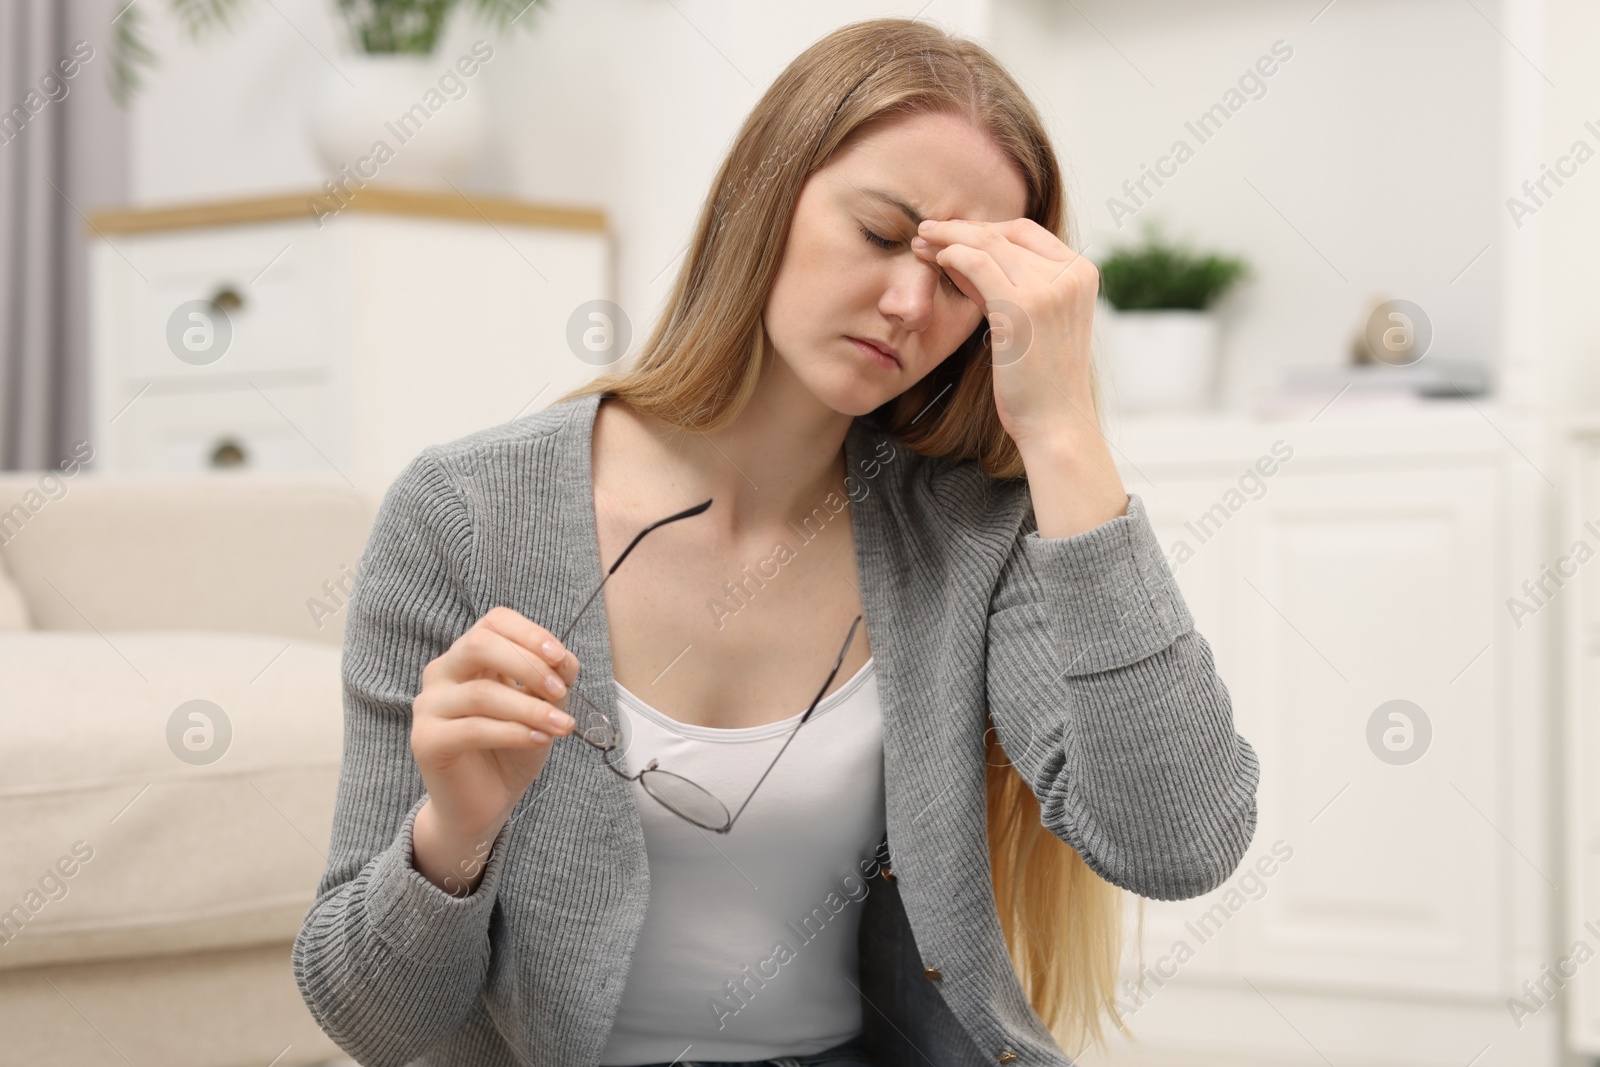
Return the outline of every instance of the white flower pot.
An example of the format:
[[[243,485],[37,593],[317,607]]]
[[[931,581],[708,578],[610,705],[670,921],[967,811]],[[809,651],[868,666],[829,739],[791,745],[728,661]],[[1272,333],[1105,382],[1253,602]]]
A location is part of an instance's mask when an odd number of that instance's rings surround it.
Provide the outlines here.
[[[325,66],[312,92],[310,126],[314,142],[329,178],[337,184],[347,175],[353,176],[345,187],[353,191],[366,184],[449,189],[449,182],[461,183],[479,156],[488,138],[489,116],[481,78],[462,78],[443,55],[343,53],[334,60],[338,70]]]
[[[1126,412],[1197,411],[1212,407],[1218,360],[1218,328],[1213,313],[1183,309],[1111,311],[1106,321],[1117,407]]]

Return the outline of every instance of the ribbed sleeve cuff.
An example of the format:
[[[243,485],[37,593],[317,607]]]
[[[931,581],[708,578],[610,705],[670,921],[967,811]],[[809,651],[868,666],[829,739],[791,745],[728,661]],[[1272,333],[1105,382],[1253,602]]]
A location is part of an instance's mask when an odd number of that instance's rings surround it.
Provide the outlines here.
[[[469,961],[478,954],[488,955],[488,924],[496,898],[504,853],[504,827],[491,848],[483,878],[472,894],[462,897],[453,896],[426,879],[413,867],[413,830],[417,814],[428,799],[426,793],[410,808],[395,842],[376,860],[367,897],[367,914],[374,933],[399,954],[421,965],[449,967]]]
[[[1138,495],[1130,492],[1126,512],[1092,529],[1068,537],[1042,538],[1035,529],[1023,538],[1024,551],[1033,570],[1047,589],[1043,598],[1049,626],[1064,657],[1065,675],[1086,675],[1125,666],[1160,651],[1193,627],[1193,621]]]

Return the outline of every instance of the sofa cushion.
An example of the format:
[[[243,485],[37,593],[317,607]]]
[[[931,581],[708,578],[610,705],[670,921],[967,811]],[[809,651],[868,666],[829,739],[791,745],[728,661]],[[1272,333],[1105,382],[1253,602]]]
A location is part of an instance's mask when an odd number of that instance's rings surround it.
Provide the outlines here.
[[[322,643],[261,634],[141,631],[74,632],[30,631],[0,634],[0,822],[6,829],[6,847],[0,850],[0,969],[66,961],[141,956],[292,939],[313,900],[330,834],[342,743],[340,650]],[[190,719],[196,700],[222,710]]]

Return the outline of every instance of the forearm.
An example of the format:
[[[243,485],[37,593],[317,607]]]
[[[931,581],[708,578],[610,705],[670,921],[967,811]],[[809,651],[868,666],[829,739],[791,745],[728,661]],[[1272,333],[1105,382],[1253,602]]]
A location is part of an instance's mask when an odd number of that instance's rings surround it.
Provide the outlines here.
[[[1127,512],[1128,496],[1102,433],[1092,416],[1093,407],[1086,396],[1073,403],[1073,414],[1052,427],[1049,433],[1017,441],[1025,468],[1039,533],[1042,538],[1064,538],[1089,530]]]
[[[481,834],[475,835],[453,832],[440,825],[431,799],[426,800],[414,819],[412,865],[428,881],[453,896],[465,896],[475,892],[482,879],[490,851],[504,824],[503,817]]]
[[[488,930],[496,900],[501,852],[492,852],[477,892],[460,898],[443,891],[413,868],[412,857],[418,810],[407,817],[396,841],[353,870],[337,822],[330,852],[330,869],[298,935],[291,956],[296,983],[317,1024],[357,1061],[377,1067],[401,1067],[459,1028],[472,1013],[488,971],[490,952]]]
[[[1165,561],[1140,497],[1129,496],[1125,514],[1075,536],[1051,539],[1028,534],[1019,539],[1024,563],[996,593],[989,622],[989,705],[1007,751],[1039,796],[1043,824],[1076,848],[1103,878],[1147,897],[1177,900],[1207,892],[1231,873],[1254,835],[1259,767],[1254,752],[1234,728],[1230,696]]]
[[[1208,644],[1192,630],[1152,657],[1108,671],[1065,676],[1073,717],[1060,739],[1060,757],[1046,760],[1039,782],[1042,822],[1059,835],[1069,831],[1080,837],[1117,883],[1155,899],[1185,899],[1210,891],[1234,871],[1255,833],[1259,764],[1253,748],[1235,730],[1229,693],[1215,673]]]

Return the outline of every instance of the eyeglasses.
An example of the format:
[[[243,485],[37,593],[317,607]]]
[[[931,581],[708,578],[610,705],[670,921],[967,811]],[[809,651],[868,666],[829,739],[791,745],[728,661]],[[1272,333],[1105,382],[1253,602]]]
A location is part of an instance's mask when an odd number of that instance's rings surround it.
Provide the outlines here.
[[[724,834],[728,832],[799,730],[807,721],[840,670],[862,616],[858,614],[852,622],[834,665],[823,685],[769,766],[736,812],[730,815],[725,805],[712,794],[689,779],[658,768],[656,760],[635,774],[629,775],[611,763],[610,754],[620,746],[622,735],[601,710],[581,695],[575,687],[569,689],[568,711],[576,721],[573,734],[601,752],[603,762],[613,773],[627,781],[638,781],[647,793],[669,810],[701,828]],[[644,537],[657,527],[703,513],[713,502],[709,500],[651,524],[640,531],[610,567],[601,582],[560,637],[562,645],[609,578]]]

